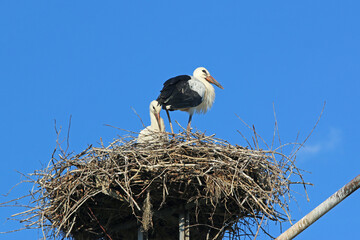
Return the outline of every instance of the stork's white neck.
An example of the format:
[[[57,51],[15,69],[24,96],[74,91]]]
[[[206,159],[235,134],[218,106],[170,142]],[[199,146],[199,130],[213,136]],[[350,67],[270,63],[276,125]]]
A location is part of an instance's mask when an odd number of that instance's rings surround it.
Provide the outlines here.
[[[196,112],[199,113],[206,113],[212,106],[214,102],[215,98],[215,90],[213,86],[205,79],[201,77],[197,78],[197,79],[203,83],[205,87],[205,94],[204,94],[202,103],[196,107]]]
[[[150,112],[150,122],[151,120],[150,128],[154,131],[160,131],[159,126],[157,122],[157,120],[155,114],[152,112]]]

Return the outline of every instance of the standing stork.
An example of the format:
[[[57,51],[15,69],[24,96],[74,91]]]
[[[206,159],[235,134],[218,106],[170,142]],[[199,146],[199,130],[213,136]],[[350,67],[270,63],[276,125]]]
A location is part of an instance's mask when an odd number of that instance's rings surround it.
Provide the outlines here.
[[[165,133],[165,127],[163,119],[160,117],[161,105],[155,100],[153,100],[150,104],[149,108],[150,112],[150,117],[151,125],[142,130],[139,134],[137,140],[138,143],[144,143],[157,140],[161,138],[161,133]]]
[[[193,76],[186,75],[182,75],[171,78],[165,82],[160,94],[157,99],[157,100],[164,110],[165,109],[168,117],[171,130],[174,134],[169,112],[170,111],[179,110],[189,112],[189,118],[187,128],[188,133],[191,128],[191,122],[193,113],[205,113],[212,107],[215,97],[215,90],[211,84],[213,84],[222,89],[223,89],[220,83],[216,81],[204,67],[199,67],[194,70]]]

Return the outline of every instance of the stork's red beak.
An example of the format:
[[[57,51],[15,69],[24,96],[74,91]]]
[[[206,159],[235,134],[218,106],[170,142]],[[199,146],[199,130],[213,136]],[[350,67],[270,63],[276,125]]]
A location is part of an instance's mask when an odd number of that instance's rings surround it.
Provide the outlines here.
[[[222,89],[224,89],[220,83],[215,80],[212,76],[207,76],[205,79],[209,82],[213,84]]]
[[[159,131],[161,131],[160,115],[160,111],[158,114],[156,111],[155,116],[159,127]]]

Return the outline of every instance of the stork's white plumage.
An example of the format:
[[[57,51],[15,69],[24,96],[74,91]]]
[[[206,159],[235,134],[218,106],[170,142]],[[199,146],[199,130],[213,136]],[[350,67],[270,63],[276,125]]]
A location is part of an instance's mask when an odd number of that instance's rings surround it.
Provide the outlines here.
[[[138,143],[145,143],[158,140],[164,138],[165,127],[163,119],[160,117],[161,105],[155,100],[150,103],[149,111],[150,109],[150,117],[151,125],[142,130],[139,134],[137,140]]]
[[[216,81],[204,67],[199,67],[193,71],[193,76],[185,75],[181,75],[170,79],[166,81],[157,100],[162,107],[166,110],[172,132],[173,134],[173,129],[169,113],[168,111],[181,110],[189,113],[189,119],[187,129],[189,132],[191,128],[191,121],[193,113],[206,113],[212,106],[215,99],[215,91],[211,83],[223,89],[222,85]]]

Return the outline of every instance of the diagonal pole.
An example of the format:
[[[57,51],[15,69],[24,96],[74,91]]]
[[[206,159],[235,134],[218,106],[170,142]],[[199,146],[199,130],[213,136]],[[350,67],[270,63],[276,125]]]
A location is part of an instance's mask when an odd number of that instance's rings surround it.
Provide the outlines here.
[[[295,224],[283,233],[277,238],[274,240],[291,240],[312,224],[343,200],[350,195],[360,187],[360,174],[350,182],[344,186],[314,209]]]

